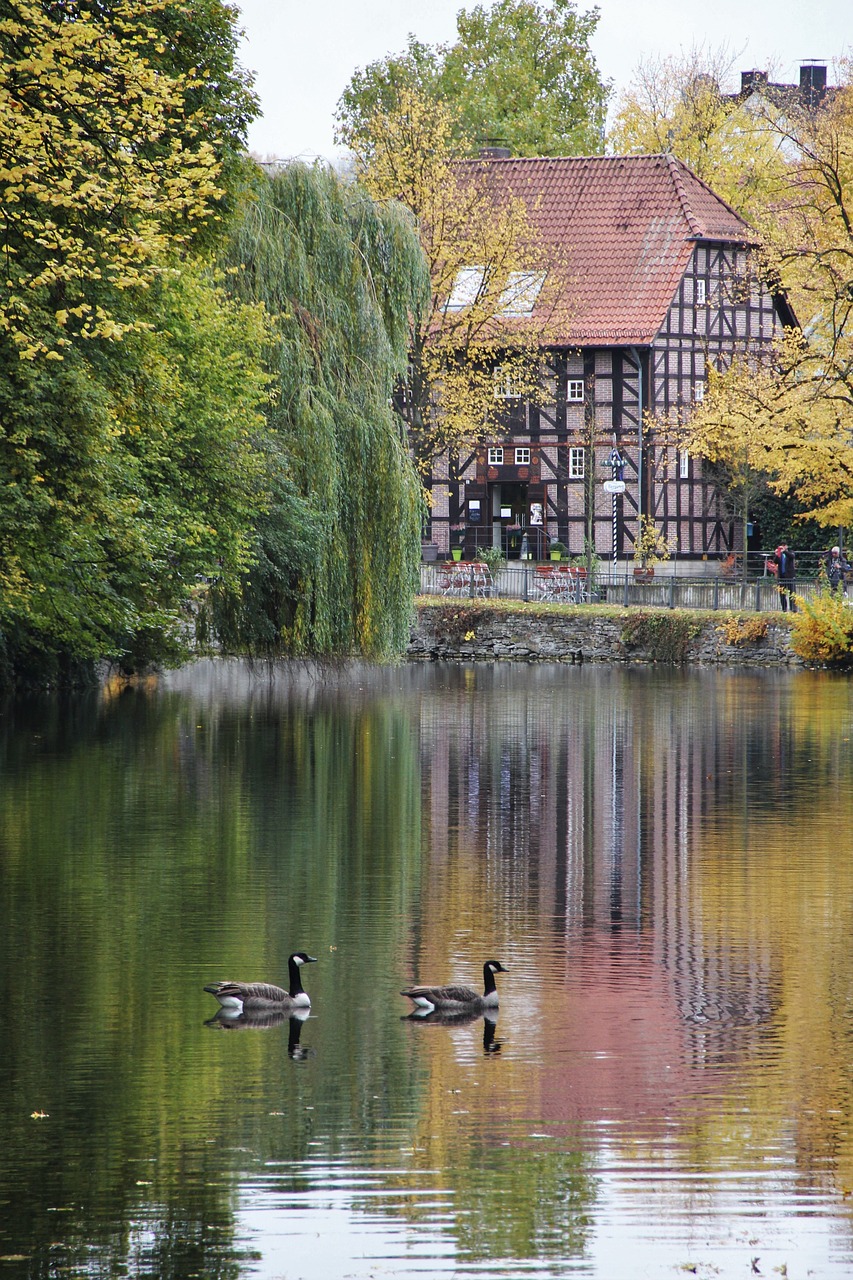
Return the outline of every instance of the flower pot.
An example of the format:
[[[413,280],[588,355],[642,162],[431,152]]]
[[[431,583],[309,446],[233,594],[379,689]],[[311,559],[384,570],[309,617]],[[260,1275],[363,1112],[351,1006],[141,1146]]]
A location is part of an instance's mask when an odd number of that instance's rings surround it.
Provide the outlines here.
[[[560,552],[556,552],[552,551],[550,554],[550,559],[553,561],[560,561],[562,557]]]
[[[462,557],[462,547],[451,548],[451,556],[453,561],[457,562],[461,561]]]
[[[633,573],[635,580],[643,582],[651,581],[654,577],[654,566],[634,566]]]

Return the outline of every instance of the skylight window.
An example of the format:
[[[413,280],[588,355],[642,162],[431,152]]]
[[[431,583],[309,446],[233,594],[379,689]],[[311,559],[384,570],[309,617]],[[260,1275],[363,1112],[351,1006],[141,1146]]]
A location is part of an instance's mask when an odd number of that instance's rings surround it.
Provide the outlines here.
[[[446,305],[447,311],[458,311],[472,305],[477,299],[483,288],[486,272],[484,267],[465,267],[458,271]]]
[[[508,316],[528,315],[532,313],[545,279],[545,272],[518,271],[509,273],[506,285],[500,296],[498,308],[500,314]]]

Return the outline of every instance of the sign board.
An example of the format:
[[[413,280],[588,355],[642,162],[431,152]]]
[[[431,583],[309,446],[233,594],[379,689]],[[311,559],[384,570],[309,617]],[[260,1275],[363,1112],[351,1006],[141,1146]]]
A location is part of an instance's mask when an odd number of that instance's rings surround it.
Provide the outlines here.
[[[615,494],[620,494],[625,492],[626,484],[623,480],[606,480],[603,484],[603,488],[605,492]]]

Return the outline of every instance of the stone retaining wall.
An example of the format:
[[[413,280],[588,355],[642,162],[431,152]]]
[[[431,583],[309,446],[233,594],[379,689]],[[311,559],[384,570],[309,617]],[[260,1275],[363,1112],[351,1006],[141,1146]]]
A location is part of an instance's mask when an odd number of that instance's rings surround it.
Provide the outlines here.
[[[602,610],[586,607],[568,611],[514,612],[491,602],[458,600],[441,604],[419,604],[407,655],[410,659],[470,661],[650,662],[772,666],[804,666],[791,649],[789,628],[785,622],[767,620],[767,634],[756,640],[743,639],[739,644],[728,643],[720,630],[725,618],[670,610]]]

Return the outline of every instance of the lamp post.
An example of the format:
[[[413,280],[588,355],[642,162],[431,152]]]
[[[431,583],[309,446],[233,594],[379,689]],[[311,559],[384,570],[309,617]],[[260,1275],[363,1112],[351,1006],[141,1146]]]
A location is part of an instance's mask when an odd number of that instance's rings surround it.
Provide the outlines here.
[[[625,491],[625,483],[623,477],[625,461],[618,449],[614,444],[607,461],[604,465],[609,465],[612,471],[611,478],[604,482],[604,490],[612,495],[612,560],[615,571],[617,561],[617,496]]]

